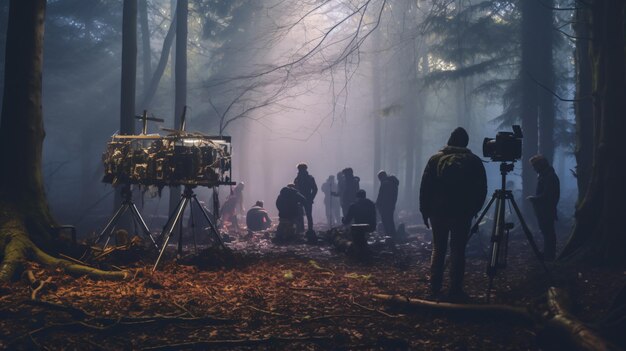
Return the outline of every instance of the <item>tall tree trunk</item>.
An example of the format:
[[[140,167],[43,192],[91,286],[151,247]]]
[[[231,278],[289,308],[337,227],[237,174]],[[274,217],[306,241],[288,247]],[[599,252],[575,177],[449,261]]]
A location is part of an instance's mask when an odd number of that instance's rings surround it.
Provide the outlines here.
[[[626,43],[625,25],[626,3],[619,0],[596,1],[591,2],[591,42],[592,82],[594,135],[593,142],[593,164],[590,181],[583,200],[577,208],[575,229],[561,256],[568,257],[581,257],[595,263],[622,265],[626,263],[624,252],[626,241],[623,218],[626,211],[626,181],[626,163],[624,159],[626,148],[623,135],[626,130],[626,72],[626,56],[624,50]]]
[[[4,89],[2,111],[0,123],[0,163],[6,166],[0,167],[0,249],[2,260],[0,267],[0,281],[6,281],[16,277],[26,260],[32,259],[44,264],[66,269],[70,273],[82,274],[110,278],[123,278],[127,276],[127,272],[104,272],[55,258],[42,251],[37,245],[52,248],[55,236],[53,229],[55,222],[50,212],[44,190],[41,170],[43,141],[45,136],[42,113],[42,63],[44,24],[46,0],[11,0],[10,5],[6,47],[5,71],[4,81],[10,85],[10,89]]]
[[[145,89],[141,105],[142,109],[149,109],[152,100],[157,90],[158,86],[167,66],[168,61],[170,54],[171,48],[175,38],[176,22],[176,18],[174,16],[172,22],[164,39],[159,60],[155,71],[151,77],[148,85]]]
[[[554,34],[553,25],[553,14],[551,9],[554,4],[554,0],[542,0],[540,6],[535,22],[539,32],[543,34],[536,38],[537,44],[537,48],[536,53],[538,61],[538,68],[536,78],[545,88],[538,86],[539,124],[539,153],[546,157],[550,162],[554,162],[554,152],[555,146],[554,137],[555,115],[555,102],[552,94],[555,90],[555,78],[553,58],[553,38]]]
[[[137,0],[124,0],[123,7],[122,42],[122,58],[121,81],[121,98],[120,121],[120,133],[130,135],[134,134],[135,130],[135,104],[136,82],[137,40]]]
[[[593,108],[591,96],[592,92],[592,66],[589,55],[590,45],[589,39],[590,35],[590,10],[585,6],[579,8],[576,12],[576,17],[574,27],[577,39],[575,53],[576,91],[576,101],[574,105],[576,122],[576,146],[575,153],[577,165],[576,168],[576,174],[578,189],[578,205],[582,202],[587,190],[591,175],[591,170],[593,158]]]
[[[120,134],[125,135],[131,135],[135,133],[135,107],[137,55],[137,0],[124,0],[123,5],[122,44],[121,90],[120,107]],[[118,207],[122,200],[122,196],[123,188],[129,185],[124,185],[115,192],[114,201],[114,207]]]
[[[521,10],[521,70],[520,74],[521,84],[521,106],[520,110],[524,135],[524,140],[522,154],[522,186],[524,198],[532,194],[535,186],[535,173],[529,163],[529,158],[538,153],[538,94],[537,85],[533,78],[537,77],[538,67],[538,56],[536,50],[536,40],[542,35],[547,35],[539,31],[535,21],[538,14],[542,10],[542,6],[539,0],[526,0],[520,2]],[[528,214],[530,208],[528,203],[525,201],[523,207]]]
[[[147,4],[147,0],[139,0],[138,6],[139,12],[140,23],[142,42],[142,57],[143,79],[143,84],[142,89],[144,93],[143,95],[145,96],[151,80],[152,72],[151,55],[150,34],[148,18]]]
[[[413,185],[413,181],[415,173],[415,143],[416,121],[420,116],[416,116],[416,99],[414,86],[417,79],[417,65],[416,63],[419,59],[416,52],[416,39],[406,34],[413,32],[416,21],[416,13],[415,2],[405,2],[403,26],[404,38],[407,41],[403,48],[403,54],[406,65],[402,68],[405,74],[403,78],[404,82],[403,86],[404,96],[404,116],[405,158],[404,181],[402,185],[404,189],[401,200],[404,208],[415,209],[417,202],[414,192]]]
[[[187,26],[188,10],[188,0],[178,0],[176,10],[176,43],[175,78],[175,95],[174,118],[174,129],[180,128],[181,124],[181,118],[186,104],[187,94],[187,36],[188,30]],[[170,199],[169,208],[171,214],[174,211],[180,199],[181,189],[179,185],[176,187],[170,187]]]
[[[45,136],[42,115],[42,75],[44,23],[46,0],[23,1],[11,0],[10,5],[6,44],[5,69],[2,112],[0,124],[0,159],[3,165],[0,169],[0,198],[4,206],[12,206],[14,210],[24,213],[33,230],[33,239],[40,245],[51,239],[50,227],[54,222],[46,200],[41,170],[43,140]]]
[[[381,157],[382,145],[382,125],[381,120],[382,116],[381,112],[382,108],[381,103],[381,88],[380,53],[381,34],[381,30],[379,29],[374,32],[373,48],[372,73],[372,77],[373,111],[372,115],[373,119],[374,156],[373,169],[373,176],[372,178],[375,185],[377,178],[377,174],[382,168],[382,161]],[[372,198],[377,197],[378,187],[374,186],[375,191],[372,192]]]

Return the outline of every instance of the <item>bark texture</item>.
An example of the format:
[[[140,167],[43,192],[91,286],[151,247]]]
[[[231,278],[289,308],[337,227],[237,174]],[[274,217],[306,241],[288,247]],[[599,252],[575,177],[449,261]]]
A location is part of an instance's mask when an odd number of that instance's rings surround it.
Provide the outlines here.
[[[626,37],[625,32],[626,2],[615,0],[591,2],[591,43],[593,120],[593,162],[589,184],[586,192],[576,211],[576,223],[572,234],[561,256],[565,258],[583,259],[596,264],[623,266],[626,262],[624,251],[626,244],[626,235],[623,218],[626,211],[626,164],[624,157],[626,150],[623,134],[626,130],[626,75]]]

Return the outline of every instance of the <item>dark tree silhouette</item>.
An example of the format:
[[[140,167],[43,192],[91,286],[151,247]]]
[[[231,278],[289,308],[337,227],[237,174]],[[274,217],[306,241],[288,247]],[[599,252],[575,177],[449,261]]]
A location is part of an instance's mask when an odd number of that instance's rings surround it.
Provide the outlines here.
[[[592,1],[585,6],[590,6],[590,31],[591,37],[589,54],[592,65],[591,78],[594,83],[591,92],[593,104],[593,166],[585,195],[576,212],[576,225],[568,243],[562,254],[563,258],[577,258],[588,259],[595,263],[615,265],[624,264],[626,260],[624,253],[626,242],[623,217],[626,212],[626,163],[624,157],[626,149],[623,135],[626,130],[626,98],[626,56],[624,52],[626,45],[626,3],[619,0]]]
[[[551,162],[554,150],[554,105],[551,94],[546,89],[554,90],[554,71],[552,67],[552,18],[551,1],[530,0],[520,2],[521,20],[521,65],[520,69],[521,91],[521,99],[520,112],[525,140],[523,145],[522,172],[522,185],[525,198],[533,193],[536,175],[528,161],[532,156],[540,152],[546,156]]]
[[[137,56],[137,0],[124,0],[123,7],[122,52],[121,94],[120,125],[120,133],[129,135],[134,134],[135,130],[135,104]]]
[[[580,203],[584,198],[590,179],[593,155],[593,108],[591,96],[592,90],[592,83],[591,79],[592,69],[589,53],[590,21],[590,9],[584,6],[576,9],[574,28],[575,34],[577,38],[575,52],[576,84],[576,100],[575,104],[576,128],[576,144],[575,153],[577,165],[576,168],[576,174],[578,189],[578,202]]]
[[[187,55],[188,11],[188,0],[177,0],[176,13],[176,39],[175,62],[175,96],[174,119],[174,129],[180,128],[182,115],[187,99]],[[179,186],[174,187],[170,187],[170,197],[169,208],[171,214],[174,211],[179,201],[181,191]]]

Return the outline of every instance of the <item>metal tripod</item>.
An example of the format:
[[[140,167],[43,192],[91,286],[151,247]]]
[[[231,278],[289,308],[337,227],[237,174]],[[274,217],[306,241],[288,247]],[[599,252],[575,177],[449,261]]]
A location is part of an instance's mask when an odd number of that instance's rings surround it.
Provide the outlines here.
[[[493,284],[493,280],[497,272],[498,268],[505,268],[507,263],[509,231],[513,228],[513,223],[507,223],[505,214],[507,199],[512,206],[519,220],[525,235],[534,253],[547,273],[550,274],[531,232],[527,225],[515,200],[511,191],[506,189],[506,175],[513,170],[514,164],[503,162],[500,165],[500,171],[502,179],[501,189],[497,189],[492,196],[491,200],[482,212],[470,232],[470,237],[477,232],[480,223],[494,202],[496,202],[494,221],[491,237],[491,244],[490,255],[486,273],[489,278],[489,283],[487,293],[487,303],[490,299],[490,294]]]
[[[152,270],[155,271],[167,247],[169,241],[177,225],[179,225],[178,253],[182,255],[182,236],[183,230],[182,221],[184,212],[187,206],[189,205],[191,219],[192,229],[195,227],[193,216],[193,204],[195,203],[200,209],[200,211],[208,223],[211,231],[221,247],[226,248],[212,220],[206,211],[201,205],[193,191],[193,186],[189,185],[185,185],[185,188],[181,196],[181,198],[176,208],[170,216],[164,227],[162,235],[163,242],[157,259]],[[195,240],[195,232],[194,234],[194,242]]]
[[[95,241],[95,244],[99,243],[107,235],[107,239],[102,249],[106,248],[113,234],[113,229],[124,213],[128,210],[130,210],[135,227],[138,223],[142,230],[152,243],[157,250],[159,248],[154,238],[151,234],[145,222],[132,199],[132,192],[129,185],[127,184],[122,187],[121,194],[123,198],[121,206],[118,209],[101,232]]]

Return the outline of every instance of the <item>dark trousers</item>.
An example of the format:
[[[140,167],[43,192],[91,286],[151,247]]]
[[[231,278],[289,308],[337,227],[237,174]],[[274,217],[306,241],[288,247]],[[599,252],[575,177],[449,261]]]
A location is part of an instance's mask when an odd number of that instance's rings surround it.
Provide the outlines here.
[[[448,237],[450,237],[450,293],[457,293],[463,290],[463,280],[465,268],[465,250],[471,225],[471,217],[467,218],[442,218],[432,217],[431,222],[433,237],[433,249],[431,259],[431,276],[430,283],[432,292],[437,293],[441,289],[442,283],[446,252],[448,244]]]
[[[313,204],[311,203],[306,203],[308,204],[304,204],[304,208],[307,219],[307,223],[308,229],[309,231],[313,230],[313,226],[312,211]]]
[[[555,219],[551,216],[547,216],[538,214],[537,217],[539,228],[543,236],[544,248],[543,254],[545,260],[554,261],[556,254],[556,242]]]
[[[396,229],[394,221],[394,209],[382,208],[378,208],[381,219],[386,235],[391,237],[392,239],[396,239]]]
[[[308,231],[313,230],[312,208],[313,203],[307,203],[302,206],[304,210],[304,215],[306,215],[307,221]],[[304,231],[304,222],[302,216],[300,216],[298,222],[298,230],[300,231]]]

